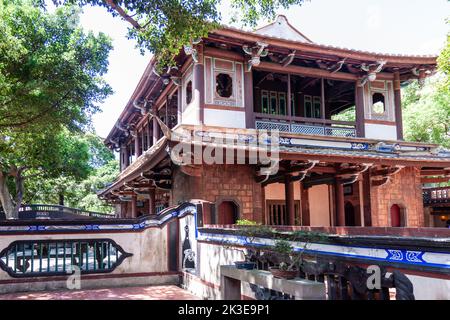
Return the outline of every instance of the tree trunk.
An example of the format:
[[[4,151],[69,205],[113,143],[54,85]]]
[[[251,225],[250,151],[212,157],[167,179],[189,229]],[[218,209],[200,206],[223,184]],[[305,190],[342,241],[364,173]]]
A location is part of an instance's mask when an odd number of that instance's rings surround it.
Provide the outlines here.
[[[22,205],[24,192],[24,179],[22,175],[22,169],[20,169],[15,177],[16,189],[15,206],[14,210],[13,217],[18,218],[19,216],[19,211]]]
[[[65,201],[64,197],[64,193],[61,192],[59,195],[59,204],[60,206],[64,206],[64,201]]]
[[[5,213],[6,219],[13,219],[18,218],[18,209],[16,213],[15,207],[7,184],[7,174],[3,172],[0,172],[0,199],[3,209]]]

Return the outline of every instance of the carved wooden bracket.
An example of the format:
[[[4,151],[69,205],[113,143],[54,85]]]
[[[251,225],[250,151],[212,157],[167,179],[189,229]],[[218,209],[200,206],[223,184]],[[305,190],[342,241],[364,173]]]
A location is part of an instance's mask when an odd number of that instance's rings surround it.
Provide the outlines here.
[[[257,42],[256,46],[250,47],[246,45],[243,46],[243,50],[247,55],[251,56],[251,58],[247,63],[247,67],[245,71],[250,72],[254,66],[259,66],[262,57],[264,57],[268,56],[269,52],[267,48],[269,44],[262,42]]]
[[[387,61],[383,60],[380,60],[375,63],[371,64],[362,64],[360,67],[361,70],[367,74],[359,81],[359,86],[364,86],[368,81],[372,82],[376,80],[377,76],[377,74],[381,72],[384,66],[386,65]]]
[[[377,187],[383,186],[391,182],[392,177],[401,171],[404,167],[404,166],[397,165],[397,166],[385,169],[377,170],[376,170],[371,173],[371,177],[372,181],[371,182],[372,186]]]

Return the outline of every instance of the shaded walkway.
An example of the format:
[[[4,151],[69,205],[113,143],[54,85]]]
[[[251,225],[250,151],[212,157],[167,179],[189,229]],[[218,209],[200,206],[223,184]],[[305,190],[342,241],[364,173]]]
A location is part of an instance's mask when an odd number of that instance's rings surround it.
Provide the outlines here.
[[[154,286],[132,287],[127,287],[103,289],[99,289],[72,291],[57,291],[31,292],[7,294],[0,295],[0,300],[198,300],[201,299],[191,294],[185,290],[173,285],[167,285],[165,286]]]

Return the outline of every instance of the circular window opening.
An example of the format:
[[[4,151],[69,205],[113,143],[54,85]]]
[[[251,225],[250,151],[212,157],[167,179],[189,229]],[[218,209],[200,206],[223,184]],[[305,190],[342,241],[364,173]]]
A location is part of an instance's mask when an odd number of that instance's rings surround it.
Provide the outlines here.
[[[190,104],[192,101],[192,81],[189,81],[186,86],[186,104]]]
[[[231,76],[227,74],[221,73],[216,76],[216,91],[219,96],[225,98],[229,98],[232,96],[233,90],[233,82]]]

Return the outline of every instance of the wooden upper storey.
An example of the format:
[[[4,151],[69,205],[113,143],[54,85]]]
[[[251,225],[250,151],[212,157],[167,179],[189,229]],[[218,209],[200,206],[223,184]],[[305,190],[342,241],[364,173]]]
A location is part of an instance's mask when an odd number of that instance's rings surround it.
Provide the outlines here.
[[[148,125],[149,111],[157,115],[170,127],[183,124],[218,126],[236,128],[278,129],[282,131],[305,134],[358,137],[385,140],[402,140],[400,86],[412,79],[423,80],[436,70],[436,56],[411,56],[371,53],[316,44],[292,27],[282,15],[272,24],[253,32],[226,27],[213,31],[205,38],[184,48],[176,59],[177,66],[159,74],[155,71],[155,59],[150,62],[131,98],[106,140],[107,144],[116,149],[131,142],[138,132]],[[333,120],[333,116],[351,107],[355,108],[355,119],[349,122]],[[376,110],[373,105],[381,103],[381,109]]]

